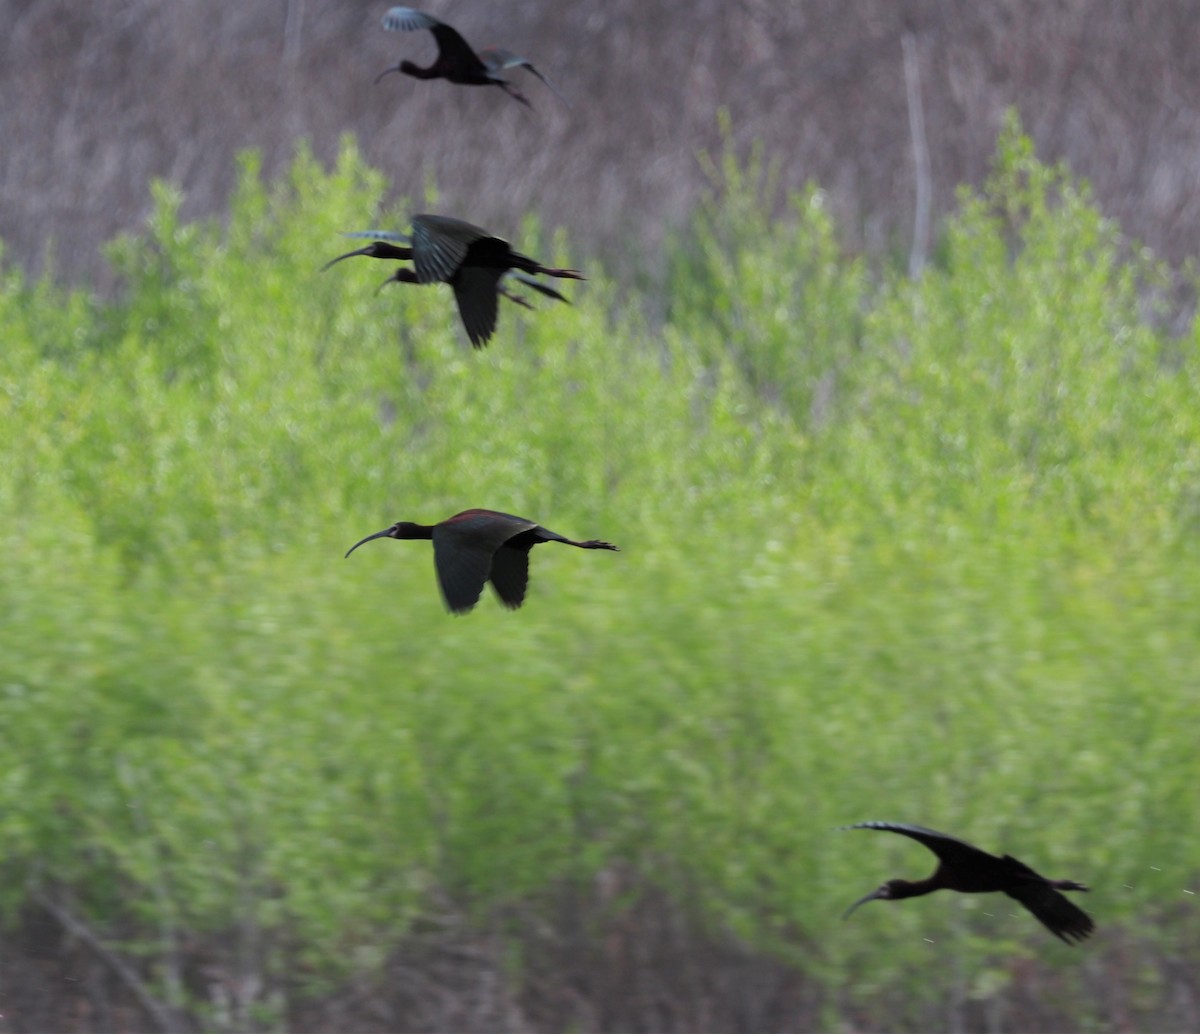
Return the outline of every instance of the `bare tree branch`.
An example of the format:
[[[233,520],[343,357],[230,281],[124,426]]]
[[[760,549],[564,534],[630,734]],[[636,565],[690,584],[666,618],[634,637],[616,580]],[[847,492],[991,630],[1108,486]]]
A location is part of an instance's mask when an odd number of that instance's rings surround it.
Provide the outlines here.
[[[920,277],[927,259],[930,229],[932,195],[929,152],[920,87],[919,61],[914,33],[906,31],[902,37],[903,60],[907,102],[913,153],[916,196],[913,236],[909,262],[909,276],[914,280]]]
[[[31,892],[31,898],[51,915],[69,933],[93,951],[116,975],[132,993],[149,1017],[154,1021],[156,1029],[166,1034],[176,1031],[186,1031],[186,1026],[175,1020],[165,1006],[157,1000],[135,971],[122,959],[104,944],[90,928],[63,905],[54,901],[40,889],[34,888]]]

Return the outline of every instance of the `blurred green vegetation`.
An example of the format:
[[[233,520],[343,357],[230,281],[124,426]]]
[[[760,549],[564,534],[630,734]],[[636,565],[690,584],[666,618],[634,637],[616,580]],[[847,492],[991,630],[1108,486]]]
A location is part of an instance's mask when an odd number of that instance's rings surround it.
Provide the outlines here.
[[[714,197],[675,249],[661,326],[571,247],[528,226],[512,236],[518,250],[583,266],[591,279],[533,315],[502,303],[500,331],[485,352],[471,351],[445,288],[377,287],[389,267],[363,259],[316,273],[344,245],[338,231],[407,224],[408,210],[380,211],[384,182],[348,145],[332,171],[301,152],[286,180],[264,184],[250,155],[227,225],[181,223],[178,193],[159,184],[147,236],[111,245],[126,294],[109,306],[4,269],[0,295],[0,527],[4,536],[0,636],[0,903],[12,916],[34,885],[68,885],[94,921],[135,920],[165,952],[176,931],[242,932],[271,969],[277,944],[301,945],[314,986],[397,945],[436,897],[455,900],[480,919],[621,864],[718,928],[793,961],[863,1010],[919,967],[914,1010],[968,974],[978,995],[1002,991],[1014,956],[1076,966],[1111,931],[1136,924],[1168,953],[1196,908],[1181,892],[1200,871],[1193,798],[1200,781],[1200,421],[1197,331],[1171,341],[1151,326],[1143,301],[1163,272],[1130,248],[1065,170],[1044,166],[1010,125],[985,190],[965,193],[933,265],[917,283],[842,255],[819,188],[794,197],[789,220],[768,217],[766,166],[717,160]],[[902,839],[832,829],[868,817],[920,822],[1017,855],[1048,875],[1087,880],[1101,938],[1073,951],[1003,902],[952,896],[865,909],[843,926],[841,909],[889,876],[926,874],[932,857]],[[349,544],[399,518],[431,522],[473,505],[518,512],[569,536],[613,539],[621,554],[537,551],[526,608],[512,615],[487,596],[468,618],[443,613],[427,544],[381,542],[342,560]]]

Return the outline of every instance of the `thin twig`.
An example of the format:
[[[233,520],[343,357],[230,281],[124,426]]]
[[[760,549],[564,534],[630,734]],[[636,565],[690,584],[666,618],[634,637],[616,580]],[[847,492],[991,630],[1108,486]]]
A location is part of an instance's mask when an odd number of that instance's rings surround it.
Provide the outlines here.
[[[902,37],[905,83],[913,150],[916,193],[916,206],[912,247],[910,252],[909,275],[914,280],[919,278],[926,261],[930,232],[931,190],[930,162],[921,95],[916,38],[912,32],[905,32]]]
[[[32,898],[63,926],[62,927],[92,950],[117,976],[127,987],[163,1034],[182,1029],[175,1022],[169,1012],[153,995],[135,971],[101,941],[99,937],[81,920],[74,915],[64,906],[54,901],[37,888],[31,890]]]

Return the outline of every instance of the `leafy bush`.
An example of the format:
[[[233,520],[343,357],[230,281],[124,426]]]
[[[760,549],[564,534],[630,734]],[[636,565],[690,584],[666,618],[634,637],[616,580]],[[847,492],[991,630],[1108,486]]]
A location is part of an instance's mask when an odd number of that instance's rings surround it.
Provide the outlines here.
[[[913,845],[832,828],[871,816],[923,822],[1017,854],[1049,874],[1089,880],[1101,929],[1143,922],[1166,951],[1181,938],[1180,889],[1198,874],[1189,798],[1200,780],[1197,509],[1200,463],[1196,336],[1170,344],[1139,317],[1141,290],[1159,271],[1128,254],[1081,184],[1039,163],[1011,125],[983,194],[964,193],[937,263],[916,283],[839,256],[816,189],[794,199],[792,223],[769,224],[753,172],[732,165],[676,265],[666,324],[649,326],[594,267],[571,301],[528,316],[506,304],[490,348],[469,350],[446,289],[394,286],[372,295],[386,268],[362,259],[318,275],[346,229],[406,223],[403,211],[378,211],[383,183],[349,145],[328,173],[302,151],[286,181],[266,185],[248,156],[228,226],[180,223],[178,194],[159,185],[147,236],[112,246],[126,297],[109,308],[8,271],[0,301],[7,342],[0,363],[0,511],[8,560],[0,577],[1,837],[6,846],[3,905],[15,911],[31,885],[68,884],[100,925],[134,920],[147,930],[233,932],[269,975],[301,953],[313,985],[398,943],[439,901],[454,900],[480,921],[621,864],[717,928],[790,958],[837,992],[840,1008],[877,1021],[903,987],[906,1023],[961,983],[984,997],[1003,993],[1014,955],[1077,961],[1026,916],[969,897],[871,908],[841,926],[841,908],[889,875],[921,875],[932,860]],[[400,517],[431,522],[473,505],[525,514],[569,536],[612,538],[622,554],[537,550],[527,606],[514,616],[486,599],[468,619],[442,613],[426,544],[381,542],[342,560],[347,545]],[[530,228],[513,238],[530,254],[550,251]]]

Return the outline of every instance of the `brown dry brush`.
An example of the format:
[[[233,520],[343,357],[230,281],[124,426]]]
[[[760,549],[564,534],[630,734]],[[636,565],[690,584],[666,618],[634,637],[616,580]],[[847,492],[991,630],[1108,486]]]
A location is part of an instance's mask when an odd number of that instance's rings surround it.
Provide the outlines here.
[[[586,886],[560,885],[543,900],[499,909],[482,922],[442,895],[380,965],[359,964],[339,982],[320,980],[302,945],[262,931],[256,939],[257,957],[247,958],[242,931],[180,937],[168,961],[151,933],[131,922],[117,922],[103,934],[86,920],[68,890],[39,891],[15,924],[0,934],[0,1007],[7,1030],[82,1032],[117,1030],[175,1031],[346,1030],[369,1032],[642,1031],[716,1032],[814,1030],[826,993],[798,967],[754,950],[730,934],[713,934],[663,892],[614,866]],[[168,1004],[162,977],[167,968],[178,972],[185,993]]]
[[[514,233],[523,214],[535,211],[547,226],[562,225],[599,254],[632,256],[653,268],[664,233],[683,222],[706,184],[696,153],[721,147],[717,112],[728,108],[739,148],[760,139],[781,160],[785,188],[815,180],[828,190],[849,248],[907,254],[912,237],[916,187],[902,42],[910,34],[927,140],[933,213],[948,211],[957,185],[982,181],[1005,109],[1015,105],[1043,160],[1065,159],[1094,184],[1102,209],[1174,262],[1194,253],[1200,223],[1200,49],[1194,45],[1195,9],[1190,0],[1061,0],[999,0],[989,5],[887,0],[698,0],[685,8],[660,0],[610,0],[602,5],[501,0],[482,6],[431,0],[422,6],[454,23],[476,45],[502,43],[531,57],[574,101],[569,109],[531,79],[532,112],[498,92],[390,77],[374,87],[370,80],[402,54],[423,62],[434,50],[431,39],[384,33],[378,22],[384,6],[329,0],[255,0],[233,5],[213,0],[106,0],[84,5],[58,0],[1,0],[0,59],[0,234],[12,258],[37,273],[49,259],[67,280],[113,286],[97,249],[119,232],[136,228],[149,212],[148,178],[175,180],[188,195],[185,216],[221,214],[235,180],[234,153],[258,147],[269,175],[286,167],[298,137],[310,138],[319,157],[333,158],[340,135],[352,131],[401,195],[422,199],[428,182],[439,185],[438,207]]]
[[[379,965],[362,967],[314,994],[311,969],[300,947],[265,935],[257,940],[260,958],[247,959],[239,932],[183,937],[175,948],[187,998],[175,1007],[162,1001],[163,960],[145,949],[147,933],[127,924],[101,937],[73,908],[69,894],[43,892],[0,937],[0,1010],[6,1030],[15,1032],[189,1031],[400,1032],[654,1032],[700,1034],[878,1029],[885,1016],[890,1030],[951,1030],[967,1032],[1094,1030],[1194,1030],[1200,1027],[1200,972],[1178,960],[1195,958],[1200,942],[1181,916],[1161,916],[1162,927],[1178,932],[1171,943],[1109,927],[1077,967],[1048,967],[1036,957],[1009,956],[995,965],[985,988],[978,973],[962,972],[943,999],[898,987],[832,986],[805,972],[804,959],[818,960],[822,949],[793,930],[783,934],[793,961],[750,947],[732,933],[688,913],[678,900],[630,872],[614,866],[583,886],[561,886],[541,902],[510,906],[480,921],[444,897]]]

